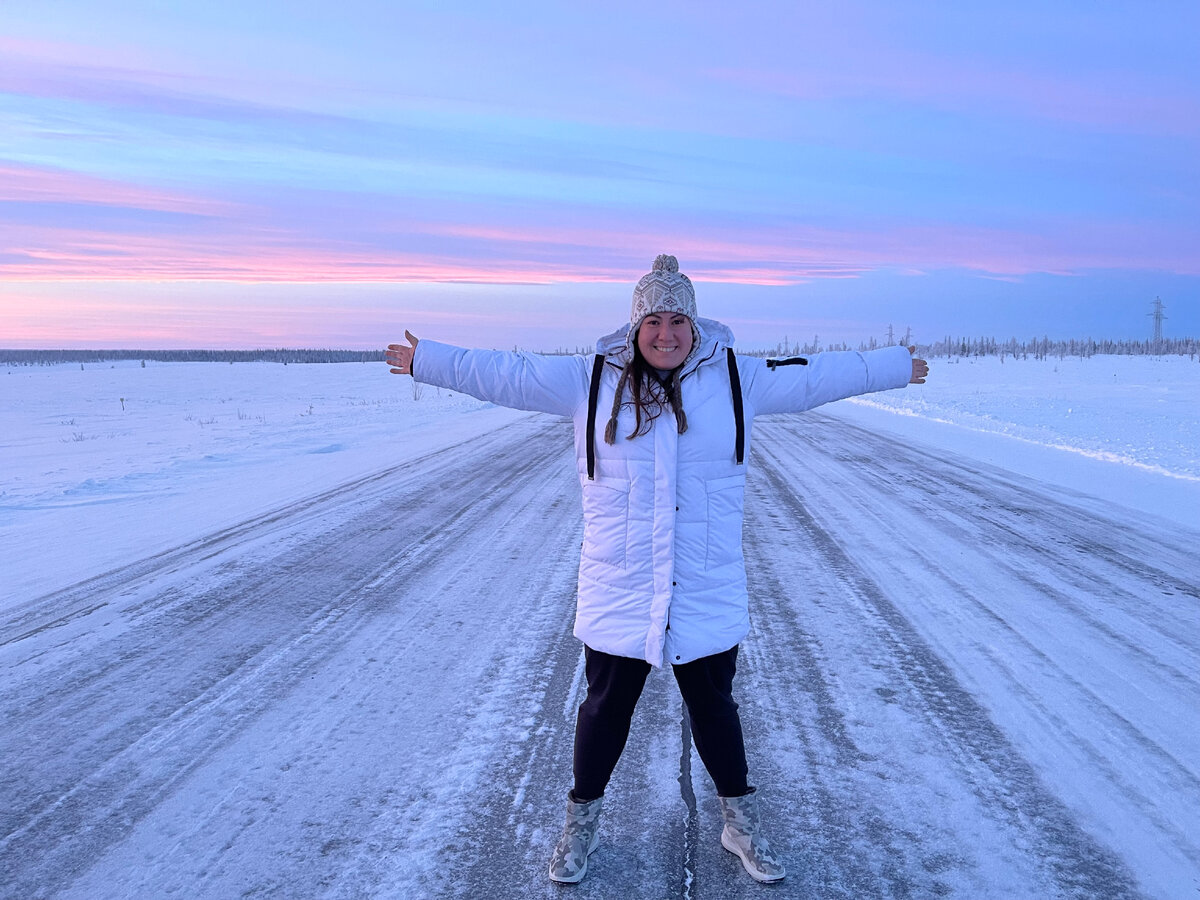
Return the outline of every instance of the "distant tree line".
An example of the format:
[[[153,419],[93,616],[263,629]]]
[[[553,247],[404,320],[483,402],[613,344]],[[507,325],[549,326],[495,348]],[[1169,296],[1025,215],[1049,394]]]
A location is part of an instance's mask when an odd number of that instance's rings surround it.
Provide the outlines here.
[[[286,364],[381,361],[385,358],[382,350],[363,351],[323,349],[290,349],[280,348],[249,350],[120,350],[66,350],[38,349],[34,350],[0,349],[0,364],[15,365],[51,365],[65,363],[95,363],[132,360],[166,362],[273,362]]]
[[[786,338],[772,348],[740,351],[744,356],[783,357],[815,354],[824,351],[875,349],[895,343],[916,345],[919,353],[929,358],[990,356],[1040,359],[1074,357],[1086,358],[1096,355],[1182,355],[1194,360],[1200,352],[1200,340],[1193,338],[1167,338],[1157,341],[1075,339],[1054,341],[1046,337],[1023,340],[1012,338],[1004,341],[983,337],[947,337],[932,343],[913,341],[909,332],[903,340],[882,342],[872,339],[853,347],[846,343],[822,344],[816,335],[811,341],[792,343]],[[0,365],[53,365],[67,363],[85,364],[132,360],[166,362],[273,362],[287,364],[350,362],[379,362],[384,360],[383,350],[279,349],[250,350],[0,350]],[[591,354],[590,346],[549,350],[546,355]]]
[[[1084,339],[1052,340],[1047,337],[1020,340],[1013,338],[1004,341],[985,337],[947,337],[931,343],[912,340],[909,334],[906,340],[882,341],[872,339],[853,348],[846,343],[822,345],[816,335],[811,342],[793,344],[785,340],[773,348],[756,351],[741,351],[745,355],[775,357],[809,355],[823,351],[856,349],[864,351],[893,344],[916,345],[918,353],[929,358],[990,356],[1040,359],[1074,357],[1086,358],[1096,355],[1182,355],[1194,360],[1200,352],[1200,340],[1193,338],[1181,338],[1154,340],[1108,340]]]
[[[1011,338],[1003,342],[993,338],[953,338],[948,336],[940,341],[920,346],[921,351],[930,357],[973,356],[991,356],[1040,359],[1073,357],[1086,358],[1096,355],[1120,355],[1143,356],[1182,355],[1194,360],[1200,351],[1200,341],[1194,338],[1179,338],[1155,340],[1097,340],[1092,338],[1063,340],[1052,340],[1046,337],[1023,340]]]

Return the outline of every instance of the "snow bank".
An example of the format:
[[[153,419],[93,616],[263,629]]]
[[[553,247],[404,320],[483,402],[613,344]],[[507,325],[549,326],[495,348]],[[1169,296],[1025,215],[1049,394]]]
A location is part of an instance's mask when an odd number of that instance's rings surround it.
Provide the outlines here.
[[[1096,356],[1090,359],[1004,360],[994,357],[934,360],[929,381],[924,386],[854,398],[829,408],[839,415],[1026,475],[1114,502],[1142,514],[1162,517],[1200,530],[1200,363],[1185,357]]]

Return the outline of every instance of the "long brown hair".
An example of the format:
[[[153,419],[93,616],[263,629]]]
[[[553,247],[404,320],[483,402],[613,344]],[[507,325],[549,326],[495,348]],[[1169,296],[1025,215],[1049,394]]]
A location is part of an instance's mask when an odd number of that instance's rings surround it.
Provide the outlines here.
[[[631,440],[650,431],[653,422],[668,406],[674,411],[679,434],[687,431],[687,421],[681,401],[680,376],[682,365],[672,370],[666,382],[662,380],[655,369],[648,364],[634,340],[632,357],[622,370],[616,389],[610,418],[605,429],[604,438],[606,443],[615,445],[618,415],[622,408],[633,407],[635,418],[635,428],[625,439]],[[629,389],[630,399],[625,400],[626,385]]]

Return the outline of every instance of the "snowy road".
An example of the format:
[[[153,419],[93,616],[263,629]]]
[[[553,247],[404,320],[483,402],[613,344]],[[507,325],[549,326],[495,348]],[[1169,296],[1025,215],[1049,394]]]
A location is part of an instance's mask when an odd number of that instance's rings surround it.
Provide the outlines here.
[[[581,526],[567,423],[532,415],[444,451],[405,462],[220,532],[9,611],[0,625],[3,701],[0,870],[4,898],[313,897],[565,897],[544,875],[569,781],[574,708],[580,697],[580,648],[569,633]],[[965,459],[937,457],[822,413],[757,422],[745,536],[756,630],[741,648],[739,685],[754,781],[764,789],[766,821],[792,872],[775,897],[1191,898],[1200,892],[1200,746],[1193,735],[1200,694],[1200,567],[1195,535]],[[719,844],[716,798],[690,743],[673,679],[654,674],[607,798],[601,847],[575,897],[731,898],[763,895]]]

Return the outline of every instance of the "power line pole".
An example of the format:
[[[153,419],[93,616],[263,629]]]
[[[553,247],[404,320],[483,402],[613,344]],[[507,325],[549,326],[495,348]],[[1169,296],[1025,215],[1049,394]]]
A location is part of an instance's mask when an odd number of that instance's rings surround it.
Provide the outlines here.
[[[1156,297],[1154,304],[1154,311],[1148,315],[1153,316],[1154,322],[1153,340],[1156,353],[1160,349],[1163,338],[1162,335],[1162,322],[1166,317],[1163,312],[1164,306],[1160,298]]]

